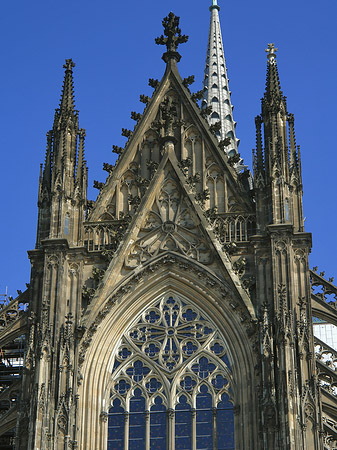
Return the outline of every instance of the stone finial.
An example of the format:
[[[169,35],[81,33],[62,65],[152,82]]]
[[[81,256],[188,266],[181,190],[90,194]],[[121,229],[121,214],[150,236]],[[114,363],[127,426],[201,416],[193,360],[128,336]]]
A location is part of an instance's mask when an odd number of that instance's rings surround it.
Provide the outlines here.
[[[67,59],[66,58],[65,63],[62,67],[66,69],[66,71],[72,71],[72,70],[75,66],[75,64],[72,59]]]
[[[179,27],[179,22],[180,18],[177,16],[175,16],[173,12],[170,12],[168,16],[164,18],[162,22],[164,29],[164,34],[156,38],[155,41],[157,45],[166,45],[167,49],[167,52],[163,54],[163,60],[167,63],[171,59],[176,59],[179,63],[181,56],[177,51],[178,45],[184,43],[188,41],[188,36],[181,34],[181,30]]]
[[[273,43],[269,43],[267,49],[265,49],[265,52],[267,52],[267,57],[269,62],[273,63],[275,61],[276,57],[276,53],[278,50],[278,48],[275,48],[275,44]]]

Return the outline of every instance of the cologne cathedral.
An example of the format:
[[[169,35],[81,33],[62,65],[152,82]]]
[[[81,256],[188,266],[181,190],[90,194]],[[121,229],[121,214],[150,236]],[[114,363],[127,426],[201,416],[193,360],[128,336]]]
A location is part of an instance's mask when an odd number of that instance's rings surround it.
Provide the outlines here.
[[[337,449],[337,350],[313,334],[313,319],[337,326],[337,286],[310,268],[308,258],[312,243],[312,235],[304,230],[302,199],[301,155],[295,139],[294,115],[289,112],[281,86],[274,43],[266,49],[266,86],[256,123],[256,142],[252,172],[240,157],[221,33],[217,0],[213,0],[210,10],[210,27],[203,90],[192,92],[193,75],[182,79],[178,69],[181,47],[189,38],[179,29],[179,19],[171,12],[163,21],[164,33],[154,41],[164,49],[165,72],[161,80],[150,79],[152,97],[140,95],[144,113],[131,112],[136,127],[121,130],[127,141],[124,147],[112,146],[118,162],[102,164],[107,176],[105,183],[93,182],[99,192],[96,201],[87,200],[88,171],[84,154],[85,133],[74,105],[73,60],[66,60],[61,100],[51,129],[47,134],[47,148],[39,182],[37,237],[35,249],[29,251],[31,278],[26,290],[0,308],[0,448],[24,450],[328,450]]]

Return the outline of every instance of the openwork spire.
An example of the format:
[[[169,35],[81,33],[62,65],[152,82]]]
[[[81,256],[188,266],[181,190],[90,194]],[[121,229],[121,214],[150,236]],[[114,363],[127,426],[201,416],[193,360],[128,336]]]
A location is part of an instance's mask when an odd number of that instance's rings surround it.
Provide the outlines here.
[[[220,121],[221,127],[218,133],[218,139],[230,141],[229,145],[225,147],[227,152],[230,156],[234,156],[237,152],[239,140],[236,139],[235,130],[235,123],[233,117],[229,86],[229,82],[227,72],[219,16],[219,12],[220,8],[217,3],[217,0],[213,0],[210,8],[211,14],[206,62],[204,78],[204,97],[202,105],[204,108],[208,106],[212,106],[212,112],[209,120],[212,125]]]
[[[168,51],[164,53],[162,58],[166,63],[170,60],[173,59],[179,62],[182,56],[177,52],[178,45],[184,43],[188,42],[188,36],[181,34],[181,30],[179,27],[179,23],[180,19],[177,15],[176,17],[173,12],[170,12],[168,16],[164,18],[162,22],[164,29],[164,34],[156,38],[155,41],[157,45],[166,45]]]
[[[75,63],[70,59],[66,59],[63,67],[65,68],[65,74],[60,104],[60,110],[68,110],[74,111],[74,98],[73,75],[73,68],[75,67]]]

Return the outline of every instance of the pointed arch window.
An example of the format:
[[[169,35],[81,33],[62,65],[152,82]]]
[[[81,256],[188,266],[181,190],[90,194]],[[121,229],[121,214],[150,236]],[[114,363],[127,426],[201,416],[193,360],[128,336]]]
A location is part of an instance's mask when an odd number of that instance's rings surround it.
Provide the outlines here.
[[[216,103],[219,102],[218,98],[217,97],[213,97],[211,101]]]
[[[187,300],[178,296],[165,295],[145,310],[122,337],[114,355],[114,366],[111,379],[110,402],[108,413],[108,450],[153,450],[171,448],[173,444],[172,439],[176,450],[183,449],[195,450],[210,449],[234,450],[234,382],[226,345],[215,324],[201,311]]]
[[[65,235],[69,235],[70,220],[70,216],[69,213],[66,213],[64,221],[64,233]]]
[[[211,118],[214,119],[219,119],[220,117],[218,113],[217,112],[213,112],[211,115]]]

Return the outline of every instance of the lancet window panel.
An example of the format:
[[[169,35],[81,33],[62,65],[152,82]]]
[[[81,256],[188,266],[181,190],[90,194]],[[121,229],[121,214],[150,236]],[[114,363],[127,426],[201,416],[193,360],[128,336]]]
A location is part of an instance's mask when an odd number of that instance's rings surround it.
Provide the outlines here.
[[[226,242],[241,242],[248,241],[252,235],[254,235],[256,231],[256,226],[255,217],[251,215],[247,216],[228,214],[230,215],[225,215],[218,219],[218,226],[222,229],[223,239]]]
[[[227,344],[215,325],[196,305],[177,295],[167,295],[158,300],[144,311],[125,332],[115,350],[110,392],[110,406],[108,412],[108,450],[141,450],[174,449],[205,450],[212,449],[227,450],[234,449],[234,410],[235,388]]]

